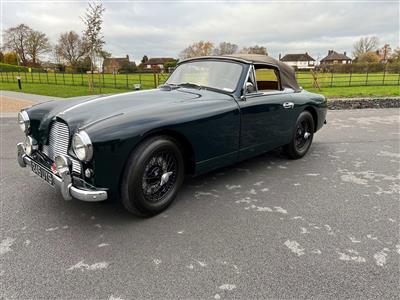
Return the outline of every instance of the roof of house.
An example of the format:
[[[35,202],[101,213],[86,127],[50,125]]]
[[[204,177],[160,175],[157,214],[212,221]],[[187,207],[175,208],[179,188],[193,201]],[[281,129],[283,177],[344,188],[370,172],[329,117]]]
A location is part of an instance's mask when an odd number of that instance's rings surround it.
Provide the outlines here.
[[[333,50],[329,50],[328,53],[328,55],[322,59],[321,58],[321,62],[324,61],[344,60],[351,60],[351,58],[347,57],[345,54],[339,53]]]
[[[163,64],[170,61],[174,61],[175,59],[173,58],[165,57],[162,57],[158,58],[151,58],[142,65],[156,65]]]
[[[118,62],[119,64],[124,63],[130,62],[129,59],[129,57],[116,58],[110,57],[112,58],[105,58],[103,62],[103,65],[106,66],[112,63],[113,62]]]
[[[307,52],[303,54],[287,54],[280,59],[282,61],[315,61],[315,59],[313,59]]]

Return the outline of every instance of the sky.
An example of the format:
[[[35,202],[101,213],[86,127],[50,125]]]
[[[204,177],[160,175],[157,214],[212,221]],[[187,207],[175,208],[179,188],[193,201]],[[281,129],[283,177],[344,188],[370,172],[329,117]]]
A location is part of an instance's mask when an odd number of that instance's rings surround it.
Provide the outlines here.
[[[364,36],[379,36],[380,44],[389,43],[393,49],[399,46],[400,6],[398,1],[242,1],[101,1],[106,9],[104,14],[103,31],[106,43],[105,50],[111,52],[114,58],[128,55],[138,63],[145,54],[149,57],[177,57],[184,48],[198,40],[211,41],[216,45],[220,42],[229,42],[238,44],[240,48],[245,46],[258,45],[266,47],[269,54],[276,58],[281,54],[307,52],[317,60],[324,58],[330,48],[351,55],[354,42]],[[71,30],[81,33],[83,29],[83,24],[80,18],[85,12],[87,1],[15,1],[1,0],[1,24],[2,30],[21,23],[25,23],[34,29],[45,32],[53,44],[61,33]]]

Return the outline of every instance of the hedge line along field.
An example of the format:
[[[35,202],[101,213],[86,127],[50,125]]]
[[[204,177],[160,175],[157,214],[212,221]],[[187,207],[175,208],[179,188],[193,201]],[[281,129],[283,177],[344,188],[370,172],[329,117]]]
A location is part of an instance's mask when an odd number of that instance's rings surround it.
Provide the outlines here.
[[[76,86],[88,86],[92,85],[95,87],[109,88],[134,89],[135,84],[140,84],[141,89],[146,89],[153,88],[165,82],[169,75],[165,73],[160,73],[156,74],[150,73],[110,74],[95,74],[79,73],[75,74],[69,73],[64,73],[8,72],[0,72],[0,82],[17,82],[17,75],[21,78],[22,83],[31,83]],[[400,85],[400,73],[388,73],[380,72],[378,73],[318,73],[318,83],[321,88],[353,86],[368,86],[391,85]],[[311,72],[297,72],[296,76],[300,86],[307,88],[315,87],[313,78]]]

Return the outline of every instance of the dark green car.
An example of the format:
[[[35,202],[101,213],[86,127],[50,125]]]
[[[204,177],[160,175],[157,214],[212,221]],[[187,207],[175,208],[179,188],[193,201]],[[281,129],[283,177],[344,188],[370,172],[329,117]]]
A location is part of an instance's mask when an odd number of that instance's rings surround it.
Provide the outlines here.
[[[43,103],[21,111],[18,117],[20,127],[26,133],[26,141],[17,145],[20,167],[30,166],[31,170],[53,186],[58,187],[66,200],[74,198],[86,201],[102,201],[108,199],[119,199],[128,210],[142,216],[152,216],[162,211],[174,200],[186,174],[195,175],[216,169],[282,146],[291,158],[302,158],[311,146],[314,133],[320,129],[326,121],[327,104],[325,96],[305,91],[298,86],[293,70],[288,66],[267,56],[257,55],[238,55],[193,58],[180,62],[165,84],[154,90],[133,92],[82,100],[60,100]]]

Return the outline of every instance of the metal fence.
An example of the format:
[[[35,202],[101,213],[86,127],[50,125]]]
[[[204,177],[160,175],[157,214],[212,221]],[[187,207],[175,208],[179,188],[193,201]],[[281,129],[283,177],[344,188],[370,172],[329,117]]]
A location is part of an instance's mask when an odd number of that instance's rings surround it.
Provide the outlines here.
[[[147,89],[156,87],[165,82],[169,75],[168,73],[140,73],[118,74],[109,74],[99,73],[95,74],[79,73],[69,73],[49,72],[45,73],[33,72],[0,72],[0,81],[4,83],[17,83],[17,78],[20,78],[22,85],[31,83],[38,84],[49,84],[71,86],[90,86],[97,88],[136,89],[140,84],[140,89]],[[362,86],[373,86],[400,85],[400,72],[362,72],[355,73],[351,72],[347,73],[303,71],[297,71],[296,75],[299,85],[305,88],[316,88]]]

